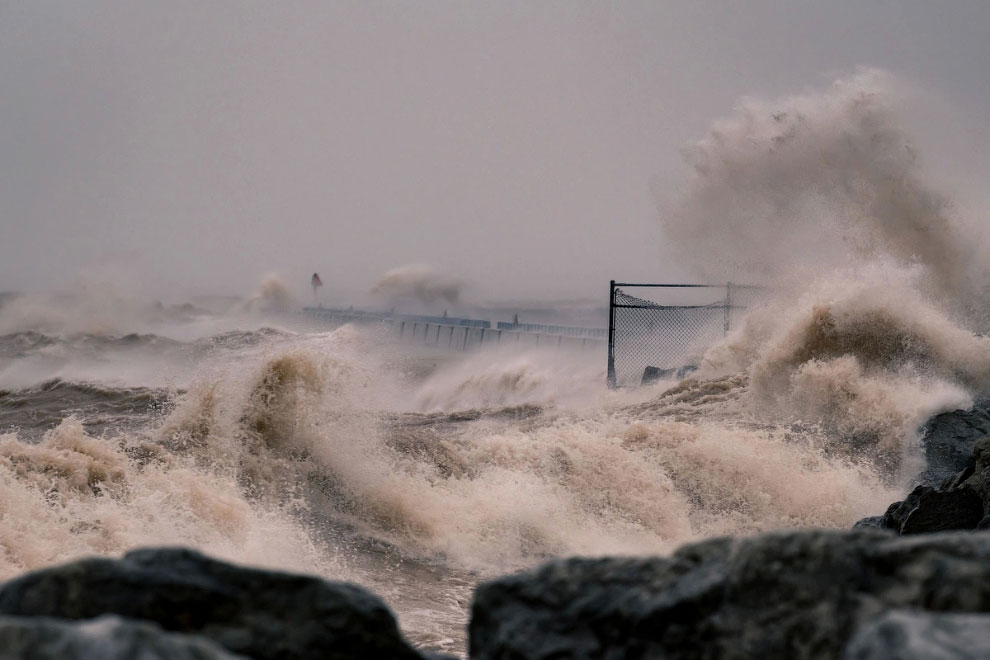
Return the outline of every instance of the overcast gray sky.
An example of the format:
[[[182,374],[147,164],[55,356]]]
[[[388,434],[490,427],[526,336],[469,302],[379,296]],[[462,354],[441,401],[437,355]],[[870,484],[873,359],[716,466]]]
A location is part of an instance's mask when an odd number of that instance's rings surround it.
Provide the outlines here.
[[[819,86],[862,65],[889,69],[943,101],[952,135],[932,158],[950,180],[959,151],[990,152],[986,114],[990,104],[990,2],[657,2],[286,1],[57,2],[0,0],[0,290],[66,289],[91,274],[122,279],[153,296],[249,292],[266,272],[276,272],[303,293],[312,270],[321,271],[330,301],[368,290],[384,270],[411,262],[431,263],[471,282],[476,298],[596,296],[611,278],[652,280],[686,275],[658,229],[656,190],[665,195],[678,179],[681,145],[704,136],[713,119],[728,114],[741,95],[777,96]],[[956,167],[975,189],[985,179],[987,159]],[[930,126],[928,140],[939,143],[939,130]]]

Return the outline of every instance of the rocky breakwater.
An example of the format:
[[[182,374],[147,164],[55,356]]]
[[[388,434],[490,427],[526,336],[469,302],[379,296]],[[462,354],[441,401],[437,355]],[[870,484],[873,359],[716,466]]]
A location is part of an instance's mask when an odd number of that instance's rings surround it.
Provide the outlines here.
[[[668,558],[624,559],[573,559],[554,562],[535,570],[483,584],[477,589],[470,626],[470,657],[481,660],[573,658],[943,658],[990,657],[990,589],[990,533],[954,533],[899,537],[886,530],[782,532],[744,539],[720,538],[684,547]]]
[[[0,586],[0,660],[18,658],[47,659],[120,658],[217,660],[238,657],[277,660],[375,658],[402,660],[423,660],[428,657],[409,646],[400,634],[393,614],[377,596],[351,584],[328,582],[318,578],[235,566],[180,547],[132,551],[120,559],[90,558],[26,574]]]
[[[980,438],[990,435],[990,400],[981,399],[970,410],[958,410],[937,415],[926,424],[923,430],[924,446],[926,467],[920,478],[925,483],[936,483],[963,468],[968,462],[975,444]]]
[[[559,560],[533,570],[482,584],[476,591],[469,628],[471,658],[484,659],[812,658],[883,659],[990,657],[990,532],[964,532],[900,536],[886,530],[818,531],[783,532],[750,538],[721,538],[685,546],[669,557]],[[166,548],[135,551],[118,560],[87,559],[27,574],[0,586],[0,659],[119,658],[224,660],[230,658],[430,658],[406,644],[383,601],[358,587],[307,577],[232,566],[192,551]]]
[[[904,500],[891,504],[883,516],[867,518],[858,522],[857,526],[864,527],[873,526],[890,529],[900,534],[928,533],[949,530],[962,530],[985,529],[990,527],[990,485],[990,435],[978,441],[975,445],[968,465],[957,473],[947,478],[936,487],[920,485],[913,489]]]
[[[990,525],[990,425],[990,407],[985,403],[967,411],[958,411],[938,416],[928,424],[924,438],[927,468],[918,477],[919,484],[901,501],[892,503],[883,515],[868,517],[857,522],[855,527],[877,527],[891,530],[899,534],[912,534],[956,530],[987,529]]]

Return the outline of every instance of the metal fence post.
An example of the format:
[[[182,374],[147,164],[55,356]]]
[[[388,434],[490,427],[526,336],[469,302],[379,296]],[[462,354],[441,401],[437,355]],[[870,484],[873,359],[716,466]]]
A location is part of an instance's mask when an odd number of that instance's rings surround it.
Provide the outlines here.
[[[614,318],[615,288],[615,280],[610,280],[609,311],[608,346],[607,383],[608,389],[615,389],[616,385],[615,363],[614,356]]]
[[[728,282],[726,285],[726,293],[724,317],[724,334],[728,334],[731,328],[732,291],[732,283]]]

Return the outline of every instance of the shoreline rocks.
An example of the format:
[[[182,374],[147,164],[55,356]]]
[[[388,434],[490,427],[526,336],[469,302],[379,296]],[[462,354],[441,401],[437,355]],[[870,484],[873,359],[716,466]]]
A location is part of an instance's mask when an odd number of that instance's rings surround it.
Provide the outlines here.
[[[894,610],[882,616],[858,632],[846,650],[845,660],[964,660],[974,658],[985,658],[990,647],[990,616],[970,614],[933,614],[904,610]]]
[[[934,416],[922,429],[926,468],[918,475],[915,488],[901,501],[892,503],[882,515],[866,517],[856,522],[853,529],[874,528],[888,529],[900,534],[912,534],[956,530],[987,529],[990,525],[990,399],[981,399],[970,410],[959,410]]]
[[[477,588],[470,625],[470,657],[480,660],[570,658],[841,658],[855,633],[890,610],[908,609],[915,612],[986,613],[990,608],[990,533],[954,533],[898,537],[886,531],[860,530],[844,532],[818,531],[778,533],[743,539],[715,539],[684,547],[669,558],[623,559],[574,559],[553,562],[535,570],[485,583]]]
[[[425,656],[408,645],[399,632],[395,617],[383,601],[358,585],[328,582],[319,578],[231,565],[186,548],[154,548],[131,551],[119,559],[89,558],[32,572],[0,585],[0,615],[79,620],[110,614],[128,619],[152,622],[168,631],[204,637],[234,653],[251,657],[284,660],[311,658],[339,659],[365,657],[401,660],[422,660]]]
[[[919,481],[922,485],[935,486],[943,482],[947,477],[965,469],[970,460],[976,443],[979,439],[990,435],[990,400],[984,399],[975,403],[971,409],[954,411],[937,415],[928,421],[922,429],[926,467],[920,476]]]
[[[112,615],[84,621],[69,621],[44,617],[20,617],[0,616],[0,660],[18,660],[25,657],[34,660],[131,660],[138,657],[144,660],[244,660],[246,656],[236,655],[203,637],[166,632],[158,626],[147,622],[126,620]]]
[[[919,485],[910,492],[904,500],[892,503],[882,516],[873,516],[862,519],[855,524],[854,528],[877,528],[888,529],[902,535],[958,530],[986,529],[990,524],[990,435],[972,442],[972,454],[963,468],[958,472],[945,478],[938,487]]]
[[[954,532],[900,536],[885,530],[775,532],[751,538],[717,538],[682,547],[670,557],[569,559],[483,583],[476,590],[469,627],[470,657],[480,660],[636,658],[851,658],[857,659],[990,656],[990,637],[979,627],[990,622],[990,532]],[[412,648],[401,637],[392,614],[380,599],[359,587],[304,576],[233,566],[187,549],[163,548],[135,551],[119,559],[85,559],[23,575],[0,586],[0,660],[102,657],[134,657],[215,660],[238,658],[441,658]]]

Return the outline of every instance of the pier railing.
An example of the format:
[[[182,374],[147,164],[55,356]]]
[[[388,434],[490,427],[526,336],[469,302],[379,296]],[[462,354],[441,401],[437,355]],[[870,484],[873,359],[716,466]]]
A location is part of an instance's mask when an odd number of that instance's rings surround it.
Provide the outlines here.
[[[318,307],[305,307],[303,311],[310,316],[329,321],[349,322],[354,321],[394,321],[420,323],[427,323],[482,328],[491,328],[491,322],[486,320],[441,316],[398,314],[390,312],[378,312],[352,309],[341,309]]]
[[[526,324],[499,322],[494,329],[490,320],[439,316],[409,315],[351,309],[336,309],[317,307],[306,307],[302,312],[308,316],[335,325],[354,323],[365,325],[376,325],[385,330],[392,338],[400,341],[445,349],[465,351],[488,345],[503,345],[522,348],[531,347],[574,348],[604,351],[607,329],[583,328],[537,324]]]
[[[537,333],[575,337],[583,337],[599,339],[606,339],[608,332],[607,328],[592,328],[530,323],[508,322],[497,322],[497,329],[525,332],[533,332]]]

